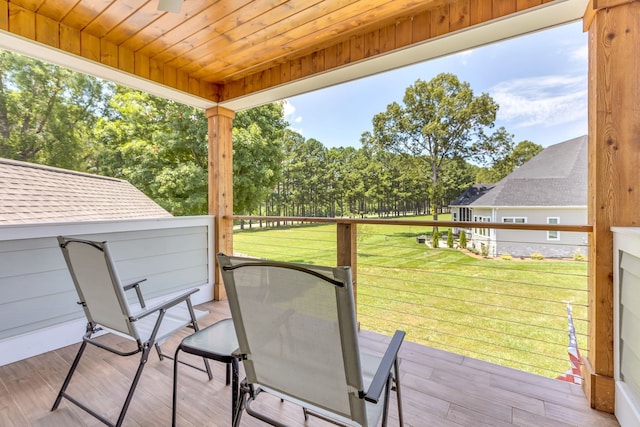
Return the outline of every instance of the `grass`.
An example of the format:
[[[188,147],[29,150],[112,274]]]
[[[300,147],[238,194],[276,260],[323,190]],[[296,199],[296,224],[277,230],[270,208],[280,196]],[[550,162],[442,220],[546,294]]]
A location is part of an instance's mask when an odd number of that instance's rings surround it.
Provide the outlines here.
[[[408,340],[554,378],[568,369],[567,345],[568,339],[566,303],[571,303],[580,348],[585,354],[587,322],[586,262],[577,261],[479,259],[457,249],[430,249],[425,245],[416,243],[416,236],[429,233],[425,227],[413,226],[358,224],[357,309],[362,328],[389,334],[396,329],[406,330]],[[280,228],[243,230],[234,232],[234,252],[283,261],[335,265],[336,255],[336,226],[332,224],[308,224]],[[445,237],[447,228],[440,229]]]

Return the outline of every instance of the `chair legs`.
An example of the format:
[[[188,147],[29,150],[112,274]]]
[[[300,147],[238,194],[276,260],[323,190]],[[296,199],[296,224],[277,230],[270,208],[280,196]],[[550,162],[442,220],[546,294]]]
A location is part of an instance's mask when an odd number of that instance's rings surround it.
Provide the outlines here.
[[[233,358],[230,362],[225,362],[226,366],[226,378],[225,385],[232,383],[232,425],[235,425],[235,419],[238,412],[236,408],[238,407],[240,398],[238,388],[239,390],[239,363],[237,358]],[[174,363],[173,376],[173,387],[172,410],[172,426],[176,427],[177,411],[177,399],[178,369],[179,364],[183,363],[200,370],[207,371],[210,380],[214,379],[210,368],[208,359],[203,357],[206,369],[200,369],[190,364],[179,361],[179,353],[182,349],[182,347],[178,345],[173,358]]]
[[[396,396],[397,400],[398,412],[399,427],[403,427],[404,424],[403,419],[402,402],[401,393],[400,378],[399,365],[399,361],[397,358],[394,362],[394,377]]]
[[[86,348],[87,342],[83,341],[76,355],[68,373],[58,394],[51,411],[56,410],[59,406],[63,397],[66,397],[66,390],[76,369],[80,359],[84,352]]]
[[[109,420],[72,396],[66,393],[67,388],[83,354],[86,348],[88,341],[84,340],[79,349],[51,410],[53,411],[57,409],[63,397],[101,421],[107,425],[117,427],[121,426],[122,424],[143,370],[146,364],[151,347],[149,346],[144,346],[141,351],[141,358],[124,403],[116,422],[114,423]]]

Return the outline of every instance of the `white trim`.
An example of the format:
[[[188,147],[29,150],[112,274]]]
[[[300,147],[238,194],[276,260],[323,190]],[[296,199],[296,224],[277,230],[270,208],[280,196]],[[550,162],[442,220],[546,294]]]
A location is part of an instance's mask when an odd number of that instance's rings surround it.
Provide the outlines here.
[[[535,210],[542,209],[587,209],[587,205],[576,205],[554,206],[533,206],[521,205],[505,206],[483,205],[474,205],[472,204],[468,206],[474,209],[518,209],[522,210],[529,209]]]
[[[638,402],[629,388],[621,378],[620,369],[620,306],[621,302],[620,297],[620,253],[624,251],[629,253],[634,256],[640,257],[640,228],[636,227],[612,227],[614,242],[613,262],[614,262],[613,274],[614,320],[613,318],[614,334],[614,366],[615,398],[614,409],[616,417],[621,427],[628,427],[640,425],[640,402]]]
[[[86,327],[86,318],[82,318],[19,335],[0,340],[0,366],[8,364],[79,342],[84,334]]]
[[[372,58],[367,59],[333,70],[242,97],[219,104],[234,111],[256,106],[369,76],[449,55],[545,29],[581,20],[588,4],[588,0],[557,0],[503,19],[495,20],[429,40],[422,43]]]
[[[68,223],[26,224],[0,226],[0,241],[17,240],[54,237],[60,235],[80,235],[192,227],[207,226],[208,257],[209,261],[207,266],[208,276],[208,281],[197,286],[200,290],[191,296],[192,304],[199,304],[213,300],[214,264],[214,247],[215,230],[212,216],[193,216],[189,217],[150,218],[104,221],[89,221]],[[73,320],[0,340],[0,366],[30,357],[65,346],[80,342],[85,331],[86,319]]]
[[[34,238],[55,237],[59,235],[74,235],[119,232],[160,229],[165,229],[194,226],[208,226],[213,234],[213,216],[203,215],[197,216],[126,219],[70,222],[0,225],[0,241]]]
[[[581,20],[588,4],[588,0],[557,0],[522,12],[516,15],[488,22],[383,55],[350,64],[340,68],[224,102],[219,104],[225,107],[237,111],[257,106],[346,82],[467,50],[533,32]],[[0,47],[35,58],[69,68],[192,106],[205,109],[215,106],[215,102],[201,97],[195,96],[73,54],[0,30]]]
[[[8,50],[50,63],[121,84],[125,86],[198,108],[207,109],[217,104],[213,101],[180,91],[150,80],[145,79],[82,57],[42,44],[0,29],[0,48]]]
[[[554,231],[549,230],[548,232],[547,230],[547,241],[560,241],[560,232],[557,230],[552,230]],[[547,217],[546,220],[547,224],[551,225],[559,225],[560,223],[560,217],[554,216],[552,217]],[[556,233],[556,237],[554,238],[550,237],[550,233]],[[553,224],[549,222],[551,219],[555,219],[557,221]]]
[[[500,222],[505,223],[524,224],[526,224],[528,222],[528,218],[525,216],[505,216],[501,217],[502,221]],[[517,222],[516,219],[522,219],[525,221],[521,222]],[[505,221],[506,219],[510,219],[512,221]]]

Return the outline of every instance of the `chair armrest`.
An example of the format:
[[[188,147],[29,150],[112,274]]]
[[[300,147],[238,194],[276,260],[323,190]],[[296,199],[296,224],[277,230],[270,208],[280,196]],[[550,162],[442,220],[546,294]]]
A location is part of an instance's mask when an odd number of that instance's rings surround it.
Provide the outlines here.
[[[397,330],[394,335],[380,363],[372,381],[364,397],[368,401],[376,404],[379,400],[388,378],[395,362],[405,335],[404,331]]]
[[[136,321],[156,312],[160,310],[166,310],[176,305],[185,301],[189,301],[192,294],[199,291],[199,288],[194,288],[169,300],[155,305],[149,308],[146,308],[137,314],[130,317],[130,321]]]
[[[123,290],[127,291],[133,288],[136,292],[139,302],[142,308],[146,307],[144,299],[142,293],[140,289],[140,284],[148,279],[144,278],[136,282],[123,286]]]

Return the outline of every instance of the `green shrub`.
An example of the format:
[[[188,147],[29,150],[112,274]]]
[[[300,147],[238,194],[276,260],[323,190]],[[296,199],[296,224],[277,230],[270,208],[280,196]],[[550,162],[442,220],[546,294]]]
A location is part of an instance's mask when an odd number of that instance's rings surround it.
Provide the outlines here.
[[[532,255],[531,253],[531,258],[535,260],[543,260],[545,258],[544,255],[543,255],[539,253],[533,253]]]
[[[573,260],[578,261],[584,261],[586,260],[586,256],[583,254],[582,254],[580,250],[577,250],[572,256]]]
[[[449,229],[447,235],[447,247],[449,248],[453,248],[454,246],[454,242],[453,233],[451,229]]]
[[[467,247],[467,241],[466,234],[464,230],[463,229],[460,233],[459,240],[459,246],[464,249],[468,248]]]
[[[507,261],[512,260],[512,256],[509,254],[505,253],[500,256],[501,258],[502,259]]]
[[[489,257],[490,247],[490,246],[483,243],[482,245],[481,243],[481,252],[483,257]]]
[[[432,247],[435,248],[439,248],[439,240],[440,238],[439,233],[435,232],[432,236]]]

